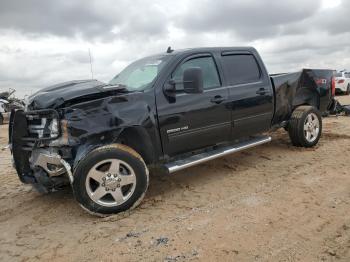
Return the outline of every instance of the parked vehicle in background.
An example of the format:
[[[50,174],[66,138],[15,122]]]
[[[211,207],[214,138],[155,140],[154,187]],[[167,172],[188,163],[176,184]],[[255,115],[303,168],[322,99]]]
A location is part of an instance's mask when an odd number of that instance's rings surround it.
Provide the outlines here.
[[[73,81],[49,87],[38,92],[29,97],[25,110],[15,110],[11,117],[9,127],[9,137],[15,168],[22,183],[28,183],[45,192],[59,189],[64,185],[71,183],[75,197],[82,207],[96,214],[106,214],[117,213],[138,206],[147,189],[149,180],[149,168],[163,170],[167,173],[172,173],[194,165],[269,142],[271,137],[260,134],[279,128],[288,130],[292,144],[301,147],[314,147],[318,142],[322,132],[322,115],[329,110],[334,94],[333,70],[321,69],[304,69],[294,73],[269,75],[261,58],[255,48],[243,47],[228,47],[224,48],[203,48],[172,51],[144,58],[131,64],[107,84],[95,80]]]
[[[336,92],[348,95],[350,94],[350,72],[348,71],[342,71],[335,74],[335,84]]]
[[[9,102],[7,100],[1,99],[0,100],[0,125],[4,124],[4,122],[8,120],[9,116],[8,107]]]
[[[22,99],[18,99],[12,95],[17,91],[14,89],[9,89],[9,91],[1,92],[0,93],[0,125],[1,125],[8,121],[10,116],[10,112],[15,109],[23,109],[24,107],[24,103]]]

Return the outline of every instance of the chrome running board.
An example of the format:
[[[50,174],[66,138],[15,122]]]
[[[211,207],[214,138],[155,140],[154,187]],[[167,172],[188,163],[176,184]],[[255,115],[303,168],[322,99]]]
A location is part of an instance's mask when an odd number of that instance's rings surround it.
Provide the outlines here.
[[[223,156],[241,151],[250,148],[263,144],[267,143],[271,141],[271,137],[267,136],[261,137],[255,137],[249,140],[235,144],[230,146],[226,146],[218,149],[214,149],[213,151],[201,153],[196,155],[191,156],[187,158],[168,163],[164,165],[168,172],[170,174],[189,167],[200,164],[204,162],[212,160]]]

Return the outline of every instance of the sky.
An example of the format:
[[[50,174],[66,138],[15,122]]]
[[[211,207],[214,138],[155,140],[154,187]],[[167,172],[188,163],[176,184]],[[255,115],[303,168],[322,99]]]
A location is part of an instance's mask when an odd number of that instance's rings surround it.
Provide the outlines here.
[[[0,0],[0,92],[15,87],[18,97],[23,97],[49,85],[71,80],[91,78],[89,48],[92,55],[93,74],[95,79],[107,82],[131,62],[145,56],[165,52],[169,45],[174,49],[213,46],[253,46],[259,51],[270,73],[291,72],[306,68],[350,69],[350,1],[344,0],[183,0],[157,0],[149,1],[135,0],[131,1],[127,0]]]

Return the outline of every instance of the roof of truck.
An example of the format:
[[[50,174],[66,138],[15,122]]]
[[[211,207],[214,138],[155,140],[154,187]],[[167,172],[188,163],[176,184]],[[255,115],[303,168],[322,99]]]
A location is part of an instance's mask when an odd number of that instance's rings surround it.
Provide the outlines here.
[[[174,55],[187,53],[200,52],[204,52],[223,51],[255,51],[255,48],[248,46],[244,46],[246,47],[203,47],[191,48],[174,50],[170,53],[167,54],[172,55]]]

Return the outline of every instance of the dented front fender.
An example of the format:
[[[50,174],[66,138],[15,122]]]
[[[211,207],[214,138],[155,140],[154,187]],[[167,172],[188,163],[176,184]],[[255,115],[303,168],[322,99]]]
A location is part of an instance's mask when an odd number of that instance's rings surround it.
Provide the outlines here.
[[[152,159],[160,157],[162,153],[155,107],[154,96],[146,93],[132,93],[120,96],[115,96],[89,101],[66,108],[62,110],[63,117],[67,120],[67,131],[71,142],[72,152],[74,156],[73,169],[83,156],[92,150],[100,146],[117,142],[121,134],[133,128],[133,130],[143,130],[135,132],[143,136],[143,140],[146,140],[145,144],[149,143],[147,153],[145,154],[150,154]]]

